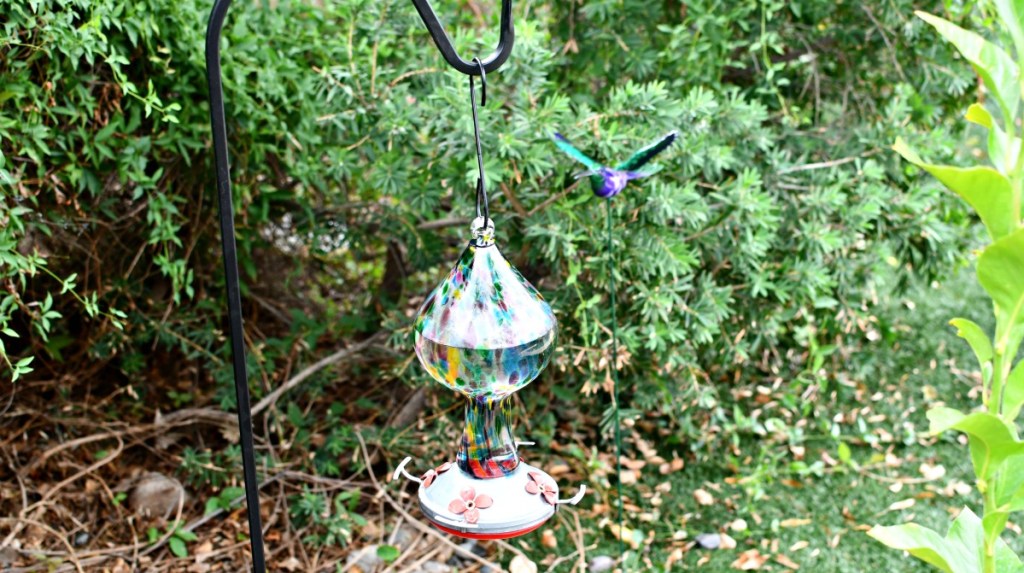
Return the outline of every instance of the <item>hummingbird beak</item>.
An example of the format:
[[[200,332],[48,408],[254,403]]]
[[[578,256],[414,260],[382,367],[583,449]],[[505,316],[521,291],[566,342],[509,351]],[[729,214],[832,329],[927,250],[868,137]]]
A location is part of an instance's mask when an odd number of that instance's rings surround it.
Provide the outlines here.
[[[595,175],[599,175],[602,174],[598,171],[590,170],[586,171],[580,172],[574,175],[574,179],[580,179],[584,177],[587,177]]]

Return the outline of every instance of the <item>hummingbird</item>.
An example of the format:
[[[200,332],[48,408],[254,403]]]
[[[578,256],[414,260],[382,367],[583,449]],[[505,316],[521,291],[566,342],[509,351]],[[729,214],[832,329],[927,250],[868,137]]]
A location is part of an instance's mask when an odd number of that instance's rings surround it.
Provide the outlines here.
[[[625,188],[629,181],[653,175],[652,171],[642,171],[641,168],[652,160],[660,153],[672,145],[678,136],[678,132],[672,131],[657,141],[639,150],[624,162],[613,168],[601,164],[588,156],[575,147],[563,136],[559,133],[555,133],[553,137],[556,146],[571,157],[586,166],[588,170],[578,174],[577,178],[589,176],[592,190],[596,196],[603,198],[610,198],[618,194]]]

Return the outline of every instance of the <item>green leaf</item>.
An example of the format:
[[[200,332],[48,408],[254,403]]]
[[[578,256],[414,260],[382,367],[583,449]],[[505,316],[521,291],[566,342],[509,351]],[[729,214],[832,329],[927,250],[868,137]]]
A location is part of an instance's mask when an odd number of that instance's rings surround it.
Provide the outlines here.
[[[998,539],[996,546],[996,570],[1000,573],[1024,573],[1024,564],[1010,546],[1004,540]]]
[[[197,541],[198,539],[197,535],[194,532],[182,529],[175,531],[174,535],[178,538],[184,541],[188,542]]]
[[[1004,116],[1004,121],[1010,122],[1014,119],[1020,98],[1020,89],[1017,64],[1007,53],[997,46],[985,40],[982,36],[964,29],[942,18],[916,10],[916,15],[932,26],[968,60],[981,78],[987,89],[999,103]]]
[[[172,554],[180,558],[188,557],[188,553],[186,545],[184,541],[177,537],[173,536],[168,539],[168,546]]]
[[[990,339],[981,327],[969,319],[963,318],[955,318],[950,321],[950,324],[957,328],[957,335],[968,342],[981,365],[986,363],[992,361],[994,355]]]
[[[232,487],[227,487],[221,492],[219,496],[225,503],[229,503],[240,497],[244,495],[245,491],[244,488],[240,487],[230,486]]]
[[[971,122],[991,130],[995,125],[990,113],[980,103],[974,103],[969,106],[965,116],[966,119]]]
[[[868,532],[869,536],[894,549],[908,552],[919,559],[936,567],[946,573],[980,573],[982,569],[982,557],[984,549],[984,534],[981,521],[970,509],[964,508],[954,522],[945,538],[932,530],[913,523],[888,527],[876,526]]]
[[[1011,142],[1009,137],[993,119],[988,111],[981,104],[975,103],[968,108],[966,119],[989,130],[988,139],[988,149],[989,159],[998,170],[1004,174],[1008,174],[1015,167],[1021,148],[1021,138],[1014,137]]]
[[[1024,1],[1020,0],[994,0],[994,4],[1004,27],[1008,30],[1016,48],[1018,58],[1024,57],[1024,27],[1021,26],[1024,21]]]
[[[980,256],[977,266],[978,279],[996,305],[998,313],[1002,314],[1007,331],[1020,324],[1024,324],[1024,228],[1018,230],[988,246]],[[997,331],[996,350],[1000,352],[1001,335]]]
[[[956,429],[968,435],[972,460],[977,478],[989,481],[1008,458],[1024,454],[1024,444],[1017,439],[1015,428],[997,416],[984,412],[978,412],[966,415],[952,408],[940,407],[928,411],[927,416],[931,424],[930,431],[936,435],[950,429]]]
[[[1012,187],[1010,182],[1003,174],[989,167],[975,167],[965,168],[928,164],[900,138],[896,139],[893,149],[907,160],[933,175],[948,188],[959,195],[972,206],[981,218],[993,240],[997,240],[1009,234],[1016,226],[1011,210],[1006,208],[1012,201]]]
[[[212,497],[207,500],[205,504],[204,515],[208,515],[216,512],[221,509],[221,504],[219,498],[215,497]]]
[[[849,446],[844,442],[839,442],[838,449],[838,454],[840,461],[845,464],[849,464],[852,458],[852,453]]]
[[[1008,512],[1024,510],[1024,457],[1019,456],[1008,459],[997,479],[993,482],[995,505],[1001,510]]]
[[[1024,361],[1020,361],[1014,366],[1007,378],[1004,394],[1002,417],[1006,420],[1011,421],[1016,420],[1024,403]]]
[[[377,555],[383,562],[391,562],[397,559],[400,555],[400,550],[396,547],[392,545],[380,545],[377,549]]]
[[[986,545],[991,545],[996,543],[1005,528],[1009,518],[1009,512],[1004,510],[987,510],[982,519],[982,526],[985,538]]]

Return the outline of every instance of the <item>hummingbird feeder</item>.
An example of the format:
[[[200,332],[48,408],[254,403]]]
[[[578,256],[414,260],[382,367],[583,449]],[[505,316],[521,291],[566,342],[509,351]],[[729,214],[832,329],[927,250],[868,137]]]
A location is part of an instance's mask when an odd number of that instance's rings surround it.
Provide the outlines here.
[[[551,475],[519,458],[518,447],[530,443],[515,441],[510,421],[512,395],[537,378],[549,362],[555,346],[558,326],[550,306],[533,286],[506,260],[495,243],[494,224],[489,214],[473,76],[481,76],[481,106],[486,104],[486,62],[474,58],[468,71],[478,175],[476,190],[477,217],[471,225],[472,239],[453,268],[425,300],[415,320],[415,352],[427,373],[436,381],[466,397],[465,426],[456,458],[415,477],[404,470],[412,458],[406,458],[394,471],[395,480],[400,474],[419,484],[418,497],[422,513],[439,529],[458,536],[477,539],[503,539],[525,534],[543,525],[562,503],[577,504],[586,491],[584,485],[572,499],[559,499],[559,490]],[[420,12],[442,54],[458,70],[462,62],[429,10]],[[495,54],[486,61],[504,62],[512,48],[511,0],[503,0],[500,44]]]
[[[472,223],[472,239],[456,264],[425,301],[415,321],[415,350],[420,362],[434,380],[466,397],[466,422],[456,458],[415,477],[404,470],[411,458],[406,458],[394,473],[419,483],[418,498],[423,514],[439,529],[463,537],[479,539],[500,539],[518,536],[537,529],[552,516],[559,505],[579,502],[585,491],[585,486],[571,499],[558,499],[559,490],[552,476],[520,459],[517,447],[529,443],[515,441],[510,423],[512,394],[532,382],[548,364],[556,343],[557,325],[552,309],[535,288],[504,258],[494,241],[494,225],[483,215]]]

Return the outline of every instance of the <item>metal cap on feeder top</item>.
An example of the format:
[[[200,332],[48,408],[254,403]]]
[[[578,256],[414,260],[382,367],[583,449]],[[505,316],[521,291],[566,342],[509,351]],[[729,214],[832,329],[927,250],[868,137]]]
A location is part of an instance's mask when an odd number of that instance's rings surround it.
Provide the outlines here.
[[[476,217],[471,224],[471,230],[473,237],[472,244],[476,247],[480,248],[493,246],[495,241],[495,228],[493,219],[482,217]]]

